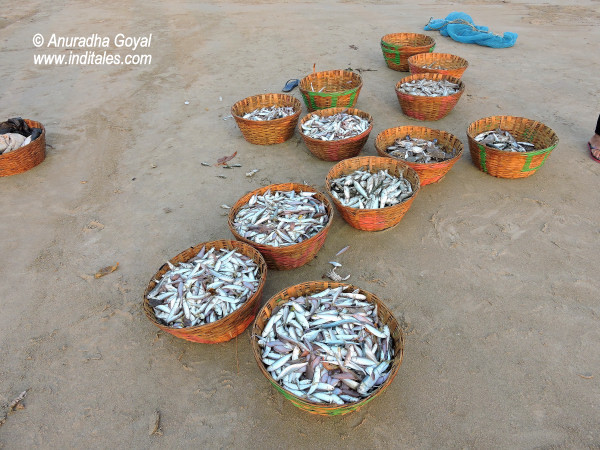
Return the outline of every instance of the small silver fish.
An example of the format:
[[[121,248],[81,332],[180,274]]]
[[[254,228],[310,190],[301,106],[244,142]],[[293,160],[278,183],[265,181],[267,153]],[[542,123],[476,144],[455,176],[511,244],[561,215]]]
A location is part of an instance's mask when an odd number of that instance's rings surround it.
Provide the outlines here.
[[[342,405],[354,403],[370,395],[388,379],[394,356],[394,343],[388,326],[383,324],[377,315],[377,306],[367,301],[365,295],[345,285],[334,289],[330,288],[297,298],[293,297],[277,306],[258,339],[258,344],[262,349],[262,361],[272,378],[290,393],[311,402]]]
[[[409,134],[402,138],[397,138],[392,145],[388,146],[386,151],[389,155],[403,159],[409,162],[422,163],[441,162],[453,158],[456,154],[455,149],[448,151],[438,143],[437,139],[429,140],[416,138],[412,138]]]
[[[315,192],[273,191],[269,190],[261,195],[252,196],[247,204],[239,209],[233,221],[233,226],[240,235],[259,244],[278,247],[292,245],[306,240],[320,232],[328,223],[329,217],[324,203],[314,197]]]
[[[500,150],[512,152],[526,152],[536,150],[535,145],[529,142],[521,141],[517,141],[516,139],[509,131],[498,128],[494,130],[483,132],[474,137],[475,141],[479,142],[489,147]]]
[[[293,115],[295,111],[294,107],[282,107],[273,105],[275,106],[258,108],[248,113],[244,114],[243,118],[245,119],[257,121],[266,121],[278,119]]]
[[[197,255],[188,261],[175,265],[169,263],[169,269],[160,279],[155,280],[156,284],[147,297],[157,319],[169,327],[178,328],[202,325],[219,320],[242,306],[258,289],[261,276],[258,265],[250,258],[234,250],[221,249],[217,250],[213,248],[207,250],[204,246]]]
[[[341,112],[330,116],[321,116],[314,114],[305,122],[301,126],[303,134],[311,138],[326,141],[345,139],[362,134],[369,128],[370,124],[368,120],[356,115],[351,115],[345,112]]]
[[[351,173],[331,180],[330,184],[332,196],[342,203],[343,206],[361,209],[377,209],[395,205],[402,202],[414,194],[412,184],[401,175],[397,176],[390,174],[387,169],[372,173],[364,169],[359,169]]]
[[[426,79],[427,78],[422,78],[403,83],[402,83],[398,91],[403,93],[417,96],[438,97],[451,95],[457,93],[460,89],[459,85],[444,79],[439,81]]]

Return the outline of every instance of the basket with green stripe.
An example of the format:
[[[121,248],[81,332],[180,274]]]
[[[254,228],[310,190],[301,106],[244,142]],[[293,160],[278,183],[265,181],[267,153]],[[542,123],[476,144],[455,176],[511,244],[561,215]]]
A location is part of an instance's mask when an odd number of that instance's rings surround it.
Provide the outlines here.
[[[543,123],[522,117],[506,116],[492,116],[472,122],[467,130],[470,154],[475,165],[483,172],[496,177],[513,179],[529,177],[535,173],[544,163],[559,141],[558,137],[554,131]],[[497,129],[510,132],[516,140],[530,142],[535,146],[535,150],[524,152],[513,152],[501,150],[488,146],[476,141],[475,137],[481,133]]]
[[[357,101],[362,85],[362,79],[360,75],[351,71],[345,70],[333,70],[331,71],[315,72],[305,77],[300,81],[299,86],[300,91],[306,105],[310,112],[321,109],[333,107],[353,107]]]
[[[344,283],[321,281],[313,281],[294,285],[275,294],[262,308],[257,315],[252,329],[252,346],[254,355],[260,370],[273,386],[277,390],[295,406],[303,410],[313,414],[328,416],[344,415],[356,411],[379,395],[390,385],[397,373],[403,359],[404,343],[404,336],[399,323],[385,304],[374,294],[359,288],[359,292],[367,297],[365,301],[377,305],[377,314],[382,324],[388,326],[394,345],[393,357],[389,374],[385,382],[369,395],[357,402],[342,405],[319,403],[315,403],[293,394],[282,387],[267,371],[262,360],[262,350],[257,341],[277,306],[288,301],[293,297],[297,298],[302,296],[306,297],[329,288],[334,289],[340,286],[347,286],[354,291],[357,287]]]
[[[423,34],[413,33],[394,33],[383,36],[380,43],[384,58],[389,68],[398,71],[409,72],[408,58],[413,55],[422,53],[433,52],[435,45],[435,40],[431,37]]]

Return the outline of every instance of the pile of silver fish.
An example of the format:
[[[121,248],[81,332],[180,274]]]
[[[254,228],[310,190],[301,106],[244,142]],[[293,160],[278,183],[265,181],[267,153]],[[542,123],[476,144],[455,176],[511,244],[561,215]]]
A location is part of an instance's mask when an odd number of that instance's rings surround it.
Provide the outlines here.
[[[341,405],[354,403],[371,394],[386,381],[390,373],[394,355],[394,344],[388,325],[383,325],[377,315],[377,306],[367,301],[365,296],[357,289],[351,292],[347,285],[332,289],[328,289],[303,297],[292,298],[275,309],[258,340],[258,345],[262,347],[262,361],[270,375],[287,391],[310,402]]]
[[[376,173],[372,173],[368,171],[359,169],[347,175],[342,176],[331,181],[331,195],[341,202],[343,206],[362,209],[376,209],[394,205],[402,202],[413,195],[413,191],[411,183],[401,175],[399,176],[391,175],[387,170],[380,170]]]
[[[255,195],[251,197],[248,203],[239,209],[234,220],[233,225],[237,232],[243,237],[260,244],[278,247],[296,244],[310,238],[318,233],[327,225],[329,218],[324,203],[314,197],[316,192],[274,191],[269,190],[261,195]]]
[[[498,129],[481,133],[474,137],[475,141],[479,142],[487,146],[501,150],[513,152],[526,152],[535,150],[535,145],[531,143],[522,141],[517,141],[513,135],[508,131],[498,128]]]
[[[256,109],[246,114],[242,117],[245,119],[257,121],[267,121],[282,118],[293,115],[295,113],[295,109],[292,107],[284,107],[273,106],[269,107],[264,107]]]
[[[370,125],[368,120],[355,115],[348,114],[343,111],[334,115],[322,117],[318,115],[314,114],[305,122],[301,125],[304,135],[316,139],[327,141],[344,139],[360,135],[368,129]]]
[[[260,281],[259,267],[252,259],[233,250],[216,250],[212,247],[208,252],[204,246],[197,255],[188,261],[174,265],[168,262],[170,269],[158,280],[154,280],[157,284],[148,295],[148,299],[157,319],[166,325],[175,328],[182,328],[212,323],[226,316],[241,307],[258,289]]]
[[[392,145],[387,147],[386,151],[390,156],[399,157],[409,162],[420,163],[441,162],[452,158],[456,155],[454,149],[450,152],[446,152],[444,147],[439,145],[437,139],[430,140],[415,138],[411,138],[409,134],[402,138],[397,138]]]
[[[450,82],[449,80],[443,80],[437,81],[424,78],[402,83],[398,91],[407,94],[418,96],[436,97],[452,95],[459,92],[460,88],[458,84]]]

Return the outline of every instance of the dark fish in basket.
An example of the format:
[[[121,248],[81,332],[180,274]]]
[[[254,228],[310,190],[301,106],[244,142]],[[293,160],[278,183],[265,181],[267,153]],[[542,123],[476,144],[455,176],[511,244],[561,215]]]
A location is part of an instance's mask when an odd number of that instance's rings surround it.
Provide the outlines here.
[[[389,327],[381,322],[377,314],[377,305],[366,301],[366,297],[357,290],[351,291],[345,285],[300,297],[293,297],[276,308],[257,340],[262,350],[262,361],[272,378],[290,393],[314,403],[343,405],[357,402],[368,396],[386,381],[390,372],[394,355],[394,344]]]
[[[500,150],[512,152],[526,152],[535,150],[535,145],[529,142],[521,141],[517,141],[513,135],[509,131],[498,128],[494,130],[483,132],[474,137],[475,141],[476,141],[490,147]]]
[[[417,138],[412,138],[408,135],[403,138],[397,138],[392,145],[387,147],[386,151],[389,155],[401,158],[409,162],[422,163],[441,162],[453,158],[456,154],[455,150],[448,152],[439,144],[437,139],[429,140]]]

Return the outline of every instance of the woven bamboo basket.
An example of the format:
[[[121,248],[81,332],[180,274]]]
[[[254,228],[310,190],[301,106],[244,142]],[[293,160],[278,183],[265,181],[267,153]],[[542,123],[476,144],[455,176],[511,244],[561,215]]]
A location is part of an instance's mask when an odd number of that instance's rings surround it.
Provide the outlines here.
[[[335,108],[329,108],[313,112],[308,114],[300,120],[299,127],[300,134],[309,150],[317,157],[323,160],[330,161],[337,161],[352,157],[357,156],[367,141],[373,126],[373,120],[371,115],[358,109],[350,108],[337,107]],[[351,115],[355,115],[368,120],[370,125],[368,129],[359,135],[345,139],[329,141],[311,138],[303,133],[302,125],[310,119],[314,114],[323,117],[334,115],[341,112],[345,112]]]
[[[465,90],[465,86],[463,82],[457,78],[439,74],[422,73],[409,76],[402,79],[396,84],[396,94],[402,110],[405,115],[420,120],[432,121],[441,119],[447,115],[456,105]],[[398,90],[403,83],[426,78],[425,79],[440,81],[444,79],[459,85],[459,92],[451,95],[436,97],[417,96],[403,93]]]
[[[441,181],[451,168],[461,158],[463,151],[463,144],[457,137],[447,132],[430,128],[417,126],[403,126],[383,130],[377,137],[375,143],[376,150],[380,156],[398,159],[416,171],[419,177],[421,186]],[[393,144],[397,138],[403,138],[408,135],[414,138],[430,140],[437,139],[439,145],[445,148],[448,152],[455,151],[455,156],[448,160],[440,162],[428,163],[421,163],[409,162],[402,158],[389,155],[386,149]]]
[[[191,342],[212,344],[229,341],[243,332],[253,321],[260,307],[267,271],[266,263],[258,251],[245,243],[231,240],[219,240],[201,243],[182,252],[170,260],[171,265],[188,261],[199,253],[202,247],[220,249],[235,250],[239,253],[251,258],[259,267],[260,282],[257,291],[237,310],[217,321],[208,324],[184,328],[173,328],[165,325],[156,318],[153,309],[150,305],[147,296],[156,285],[155,280],[159,280],[161,276],[169,270],[169,266],[165,263],[152,278],[144,293],[143,300],[143,308],[147,317],[151,322],[162,330],[174,336]]]
[[[378,231],[390,228],[398,224],[409,209],[420,188],[420,182],[419,177],[415,170],[411,168],[401,161],[390,157],[365,156],[352,158],[341,161],[332,167],[326,177],[326,188],[337,209],[342,216],[351,226],[360,230],[371,231]],[[413,190],[413,195],[402,202],[395,205],[377,209],[362,209],[346,207],[331,194],[331,180],[353,172],[359,169],[374,172],[387,169],[390,174],[397,176],[401,175],[410,182]]]
[[[357,101],[362,85],[362,79],[360,75],[351,71],[343,70],[330,70],[332,71],[315,72],[301,79],[299,84],[299,88],[309,112],[321,109],[336,107],[353,107]]]
[[[513,179],[518,178],[523,178],[533,175],[544,163],[559,141],[558,137],[552,129],[540,122],[521,117],[507,116],[492,116],[472,122],[467,130],[467,135],[471,157],[474,163],[481,171],[496,177]],[[475,141],[474,137],[483,132],[493,130],[498,128],[508,131],[519,141],[528,141],[535,145],[536,150],[521,153],[498,150]]]
[[[343,415],[357,410],[378,396],[390,385],[397,373],[402,362],[404,349],[404,335],[398,322],[391,312],[382,301],[373,294],[359,288],[361,293],[367,297],[366,301],[376,304],[381,322],[389,327],[394,344],[394,357],[387,380],[375,391],[360,401],[342,406],[334,405],[317,404],[301,398],[289,392],[276,382],[266,370],[261,357],[261,350],[256,338],[252,339],[253,352],[259,368],[262,373],[277,390],[295,406],[310,413],[329,416]],[[252,337],[260,336],[274,309],[280,303],[288,301],[291,297],[306,296],[323,290],[327,288],[336,288],[340,286],[349,286],[352,290],[358,287],[342,283],[318,281],[312,281],[295,285],[281,291],[273,296],[262,308],[257,315],[252,331]]]
[[[333,208],[327,197],[310,186],[293,183],[284,183],[282,184],[275,184],[260,188],[250,192],[239,199],[230,210],[228,218],[228,224],[231,231],[237,240],[241,241],[254,247],[261,253],[270,269],[283,270],[293,269],[301,266],[312,260],[316,255],[323,245],[333,219]],[[259,244],[240,235],[234,227],[234,219],[241,208],[247,204],[252,196],[262,194],[269,190],[276,191],[316,192],[313,198],[317,199],[322,202],[325,206],[329,219],[325,227],[315,235],[299,243],[286,246],[276,247],[267,245]]]
[[[423,34],[411,33],[394,33],[383,36],[380,43],[384,58],[389,68],[394,70],[407,72],[409,71],[408,58],[413,55],[423,53],[433,52],[435,45],[435,40],[431,37]]]
[[[41,135],[27,145],[11,152],[0,155],[0,176],[8,176],[18,174],[26,171],[40,164],[45,158],[46,142],[45,137],[46,135],[44,126],[39,122],[27,119],[24,120],[30,128],[38,128],[42,129]]]
[[[239,101],[232,106],[231,113],[244,137],[249,143],[260,145],[268,145],[282,143],[292,137],[302,109],[301,101],[291,95],[275,93],[276,94],[264,94],[252,96]],[[244,115],[256,109],[269,106],[293,107],[295,111],[293,115],[277,119],[266,121],[256,121],[242,118]]]
[[[424,73],[436,73],[451,76],[460,79],[464,72],[468,67],[468,61],[465,59],[455,55],[440,53],[422,53],[411,56],[408,59],[409,70],[411,74]],[[423,67],[432,64],[436,64],[444,68],[438,68],[440,69]]]

